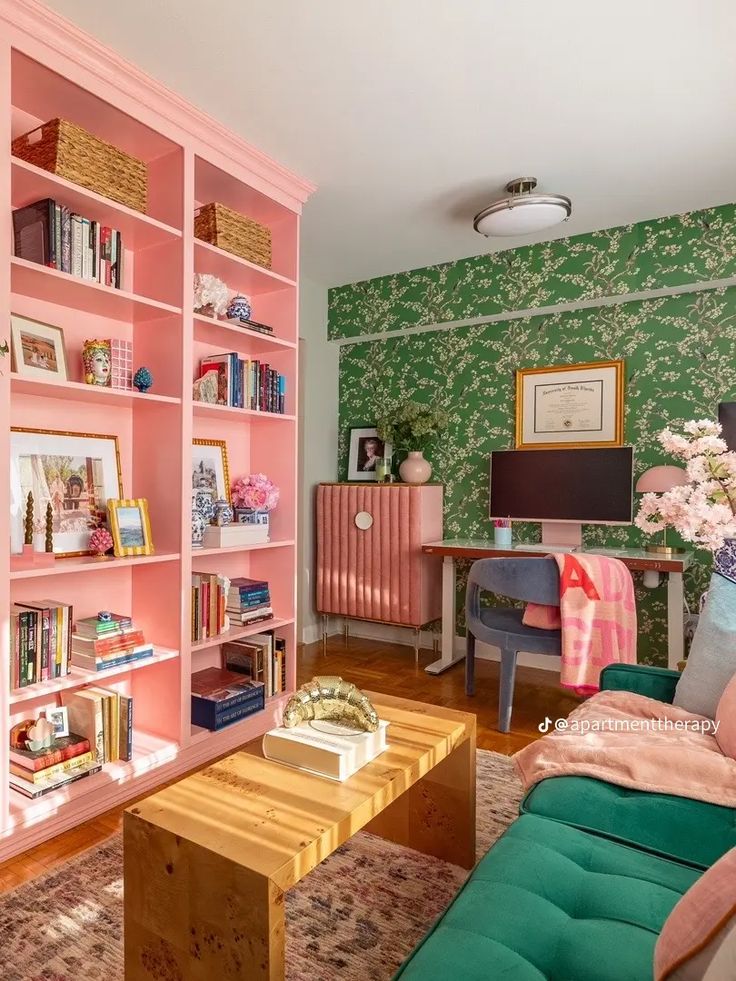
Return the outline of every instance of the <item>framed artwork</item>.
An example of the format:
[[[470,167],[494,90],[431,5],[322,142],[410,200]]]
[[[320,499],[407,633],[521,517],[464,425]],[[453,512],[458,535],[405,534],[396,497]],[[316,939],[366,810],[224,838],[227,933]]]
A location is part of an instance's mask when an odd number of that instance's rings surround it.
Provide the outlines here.
[[[11,369],[26,378],[68,381],[66,356],[63,329],[11,313]]]
[[[194,439],[192,447],[192,492],[204,491],[212,495],[213,500],[220,499],[231,500],[227,448],[224,440]]]
[[[378,436],[376,428],[370,427],[355,427],[350,429],[348,469],[347,481],[375,481],[377,477],[376,472],[376,466],[381,459],[392,454],[392,448],[390,444],[385,444]]]
[[[147,500],[139,497],[139,499],[109,499],[107,503],[108,511],[108,520],[114,544],[114,556],[121,557],[148,555],[154,554]]]
[[[98,520],[105,513],[107,499],[122,496],[123,489],[117,436],[18,428],[12,428],[10,443],[10,520],[11,552],[22,552],[24,536],[23,526],[28,492],[33,494],[34,533],[44,535],[47,505],[51,503],[54,552],[58,557],[87,554],[90,535]]]
[[[54,738],[60,738],[69,736],[68,708],[65,706],[61,706],[46,710],[46,718],[54,726]]]
[[[561,447],[607,447],[624,445],[624,361],[603,362],[525,369],[516,372],[516,449],[530,449]]]

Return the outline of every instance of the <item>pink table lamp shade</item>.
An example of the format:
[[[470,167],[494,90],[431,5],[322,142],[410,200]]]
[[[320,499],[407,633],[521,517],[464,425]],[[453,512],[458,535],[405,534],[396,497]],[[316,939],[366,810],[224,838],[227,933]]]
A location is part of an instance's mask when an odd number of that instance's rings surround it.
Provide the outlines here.
[[[663,465],[653,467],[643,473],[636,484],[636,492],[641,493],[649,492],[658,493],[664,493],[676,486],[685,485],[688,481],[685,469],[675,466]]]

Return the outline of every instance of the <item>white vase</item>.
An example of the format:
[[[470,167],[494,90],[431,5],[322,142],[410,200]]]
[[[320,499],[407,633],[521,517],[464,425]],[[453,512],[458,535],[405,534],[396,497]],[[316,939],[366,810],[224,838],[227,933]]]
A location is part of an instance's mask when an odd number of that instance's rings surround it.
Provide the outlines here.
[[[423,456],[423,451],[410,451],[407,457],[401,464],[399,468],[399,473],[401,478],[405,483],[417,485],[426,483],[430,478],[432,474],[432,469],[431,465]]]

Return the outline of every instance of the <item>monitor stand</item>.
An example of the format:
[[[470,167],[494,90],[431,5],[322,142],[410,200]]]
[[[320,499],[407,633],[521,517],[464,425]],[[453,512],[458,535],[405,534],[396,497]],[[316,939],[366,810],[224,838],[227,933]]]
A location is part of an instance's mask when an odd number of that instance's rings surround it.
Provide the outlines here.
[[[553,546],[566,546],[571,550],[574,548],[579,548],[582,544],[582,524],[577,522],[542,522],[542,544]]]

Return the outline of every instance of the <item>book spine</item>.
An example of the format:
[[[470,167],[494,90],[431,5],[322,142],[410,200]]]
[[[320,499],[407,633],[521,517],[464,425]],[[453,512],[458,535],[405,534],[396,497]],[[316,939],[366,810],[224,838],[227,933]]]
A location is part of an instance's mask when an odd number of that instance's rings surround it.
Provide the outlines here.
[[[47,265],[52,268],[56,268],[56,242],[55,219],[55,202],[49,198],[48,205],[48,225],[47,229],[48,241],[48,250]]]
[[[55,202],[54,205],[54,236],[55,268],[62,271],[63,265],[62,242],[62,210],[61,205]]]
[[[218,729],[225,725],[261,711],[265,705],[263,688],[259,688],[254,694],[258,696],[234,705],[230,704],[222,711],[216,712],[212,702],[192,696],[192,723],[198,726],[212,730]]]
[[[85,670],[96,671],[104,671],[140,660],[154,655],[152,646],[141,651],[132,652],[109,660],[101,661],[92,655],[82,655],[72,654],[72,664]]]
[[[71,271],[74,276],[82,277],[82,244],[83,234],[81,217],[74,213],[71,217],[72,226]]]
[[[121,233],[117,230],[116,234],[117,238],[117,257],[116,284],[118,289],[122,289],[123,284],[124,262],[124,253]]]
[[[130,761],[132,757],[133,708],[133,697],[122,695],[120,697],[120,721],[119,744],[119,758],[124,761]]]
[[[61,270],[67,273],[71,273],[71,223],[70,212],[68,208],[62,206],[61,250]]]
[[[39,783],[51,777],[57,776],[77,767],[92,761],[92,754],[90,751],[54,764],[39,770],[31,770],[14,763],[10,763],[10,772],[32,783]]]
[[[28,684],[33,684],[38,680],[37,669],[37,640],[38,630],[37,615],[36,611],[28,611],[27,655]]]
[[[63,787],[65,787],[81,779],[88,777],[101,770],[101,764],[97,764],[84,772],[76,774],[72,774],[55,785],[44,788],[34,788],[30,783],[27,791],[25,788],[21,789],[18,785],[14,784],[11,787],[28,797],[35,799],[54,792]]]

